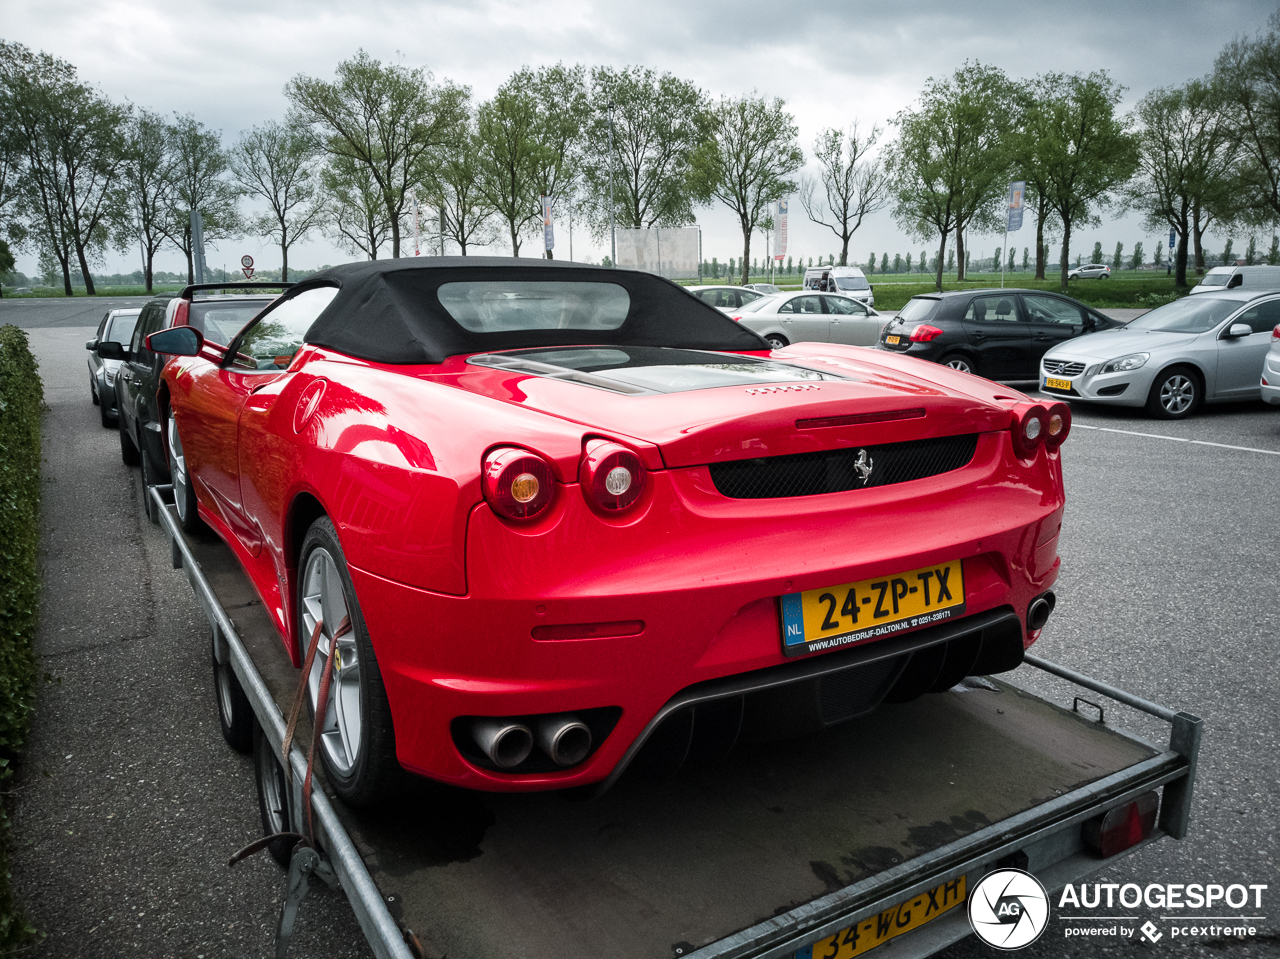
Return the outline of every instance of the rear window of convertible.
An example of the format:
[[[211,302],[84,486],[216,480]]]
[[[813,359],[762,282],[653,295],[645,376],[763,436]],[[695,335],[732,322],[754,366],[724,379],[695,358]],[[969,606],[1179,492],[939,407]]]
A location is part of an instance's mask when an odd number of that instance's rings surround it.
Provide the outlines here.
[[[441,304],[453,319],[466,330],[477,333],[531,330],[617,330],[627,318],[631,303],[630,295],[622,286],[607,282],[537,281],[496,280],[451,282],[440,285],[437,294]]]

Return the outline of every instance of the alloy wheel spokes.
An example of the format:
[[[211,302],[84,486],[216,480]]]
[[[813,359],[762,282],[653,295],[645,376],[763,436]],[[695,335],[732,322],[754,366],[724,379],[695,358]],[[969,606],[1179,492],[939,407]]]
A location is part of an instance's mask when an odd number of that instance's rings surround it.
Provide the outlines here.
[[[349,772],[355,765],[360,747],[361,713],[358,649],[353,632],[348,631],[335,640],[332,634],[349,614],[341,578],[334,560],[323,548],[311,552],[303,578],[302,619],[305,640],[309,640],[318,620],[322,625],[316,655],[307,682],[313,710],[317,703],[321,678],[329,658],[333,657],[333,669],[325,715],[317,720],[321,725],[321,739],[331,764],[342,773]]]

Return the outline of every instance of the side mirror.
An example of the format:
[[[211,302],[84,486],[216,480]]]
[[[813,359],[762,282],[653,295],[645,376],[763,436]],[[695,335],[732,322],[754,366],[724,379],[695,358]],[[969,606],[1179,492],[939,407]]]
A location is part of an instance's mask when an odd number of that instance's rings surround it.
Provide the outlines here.
[[[145,338],[146,347],[153,352],[178,356],[194,356],[199,354],[203,345],[203,336],[199,331],[189,326],[180,326],[152,333]]]
[[[100,358],[106,360],[125,360],[127,357],[125,348],[122,344],[112,341],[101,341],[96,344],[95,351]]]
[[[1226,334],[1226,338],[1240,338],[1252,335],[1253,331],[1252,327],[1248,324],[1242,323],[1235,323],[1231,325]]]
[[[97,348],[99,341],[97,337],[95,337],[85,342],[85,346],[86,350],[93,351]]]

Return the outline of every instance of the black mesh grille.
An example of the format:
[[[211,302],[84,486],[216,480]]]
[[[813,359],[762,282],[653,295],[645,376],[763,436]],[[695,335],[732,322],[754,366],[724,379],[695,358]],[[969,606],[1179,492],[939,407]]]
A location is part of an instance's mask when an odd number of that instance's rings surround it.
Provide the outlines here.
[[[882,445],[712,464],[709,471],[719,493],[732,498],[769,498],[803,496],[894,484],[936,475],[961,468],[971,460],[976,449],[978,433]],[[868,465],[871,469],[864,482],[863,473]]]

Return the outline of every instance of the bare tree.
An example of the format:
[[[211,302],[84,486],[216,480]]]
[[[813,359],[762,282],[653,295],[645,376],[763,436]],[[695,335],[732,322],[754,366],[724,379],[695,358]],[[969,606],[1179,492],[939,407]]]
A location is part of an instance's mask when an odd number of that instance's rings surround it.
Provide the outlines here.
[[[713,114],[712,126],[713,138],[705,143],[696,162],[706,191],[737,213],[744,243],[741,273],[743,285],[749,281],[751,233],[769,218],[769,205],[795,191],[798,185],[790,178],[804,163],[804,155],[797,141],[798,128],[781,97],[769,101],[755,94],[736,98],[723,98]]]
[[[413,69],[397,64],[383,65],[361,49],[353,59],[339,63],[336,80],[331,83],[298,74],[284,89],[298,120],[309,128],[318,145],[331,157],[343,158],[364,167],[380,191],[391,232],[392,257],[401,256],[401,222],[409,204],[409,191],[431,182],[438,171],[445,151],[455,144],[466,117],[470,90],[447,81],[433,85],[433,75],[424,68]]]
[[[487,245],[497,237],[493,221],[498,212],[485,196],[480,180],[479,146],[474,128],[472,128],[462,149],[455,151],[445,162],[439,174],[439,199],[442,216],[442,229],[446,238],[458,244],[462,256],[467,256],[468,245]]]
[[[868,157],[881,132],[874,125],[867,136],[861,137],[856,120],[848,131],[832,128],[824,129],[816,138],[813,149],[821,169],[819,177],[804,176],[800,182],[800,200],[810,220],[831,230],[841,241],[840,265],[848,265],[848,249],[851,237],[860,227],[865,217],[881,209],[888,203],[889,182],[881,160]],[[820,185],[824,194],[820,201],[816,195]],[[823,219],[828,214],[832,220]]]
[[[251,221],[253,230],[260,235],[270,237],[279,245],[282,255],[281,281],[288,282],[288,249],[320,223],[322,212],[316,196],[315,152],[311,139],[299,131],[271,120],[244,133],[230,154],[232,174],[246,194],[257,196],[267,203],[269,210]]]

